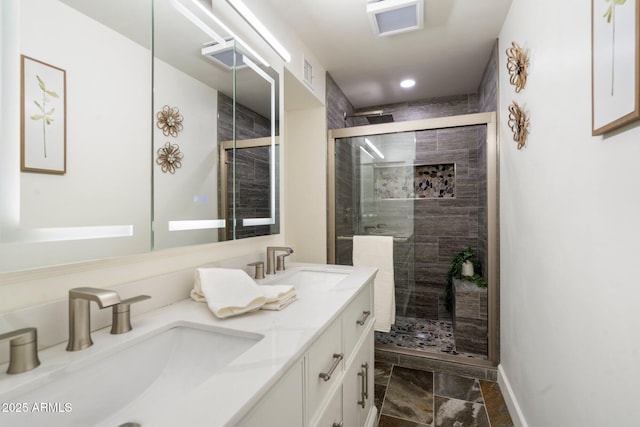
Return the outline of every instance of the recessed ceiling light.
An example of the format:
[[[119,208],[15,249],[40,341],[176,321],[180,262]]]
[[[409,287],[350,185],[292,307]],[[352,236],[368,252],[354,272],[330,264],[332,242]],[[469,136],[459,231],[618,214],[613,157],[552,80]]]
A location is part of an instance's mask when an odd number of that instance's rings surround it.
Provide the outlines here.
[[[416,83],[415,80],[411,79],[406,79],[402,81],[401,80],[400,86],[403,88],[410,88],[414,86],[415,86]]]

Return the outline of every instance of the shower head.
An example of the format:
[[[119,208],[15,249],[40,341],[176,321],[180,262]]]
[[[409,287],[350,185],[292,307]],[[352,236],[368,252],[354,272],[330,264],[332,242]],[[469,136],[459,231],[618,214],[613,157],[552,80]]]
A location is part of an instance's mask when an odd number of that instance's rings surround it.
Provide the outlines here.
[[[347,115],[347,113],[342,113],[346,124],[346,120],[350,118],[362,117],[366,118],[369,124],[389,123],[394,121],[392,113],[384,113],[383,110],[374,110],[376,111],[371,111],[356,113],[352,115]]]
[[[380,114],[378,115],[370,115],[366,116],[367,120],[368,120],[369,124],[389,123],[394,121],[392,114]]]

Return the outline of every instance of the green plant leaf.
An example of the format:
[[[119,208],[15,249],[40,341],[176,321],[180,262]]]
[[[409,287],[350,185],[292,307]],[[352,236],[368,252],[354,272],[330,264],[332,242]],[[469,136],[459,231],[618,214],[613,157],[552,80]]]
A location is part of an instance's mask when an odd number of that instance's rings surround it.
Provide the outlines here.
[[[39,110],[44,112],[44,108],[42,106],[39,102],[34,100],[35,105],[39,108]]]
[[[40,89],[44,91],[45,89],[46,91],[45,85],[42,79],[37,75],[36,76]]]
[[[46,111],[46,115],[52,115],[54,113],[55,109],[56,108],[50,108],[52,109],[47,112]]]
[[[59,97],[57,93],[53,91],[45,90],[46,93],[55,98],[59,98]]]
[[[52,122],[54,120],[48,117],[45,117],[45,121],[47,125],[50,125]]]
[[[29,117],[31,118],[29,119],[36,120],[40,120],[45,116],[41,115],[33,115]]]

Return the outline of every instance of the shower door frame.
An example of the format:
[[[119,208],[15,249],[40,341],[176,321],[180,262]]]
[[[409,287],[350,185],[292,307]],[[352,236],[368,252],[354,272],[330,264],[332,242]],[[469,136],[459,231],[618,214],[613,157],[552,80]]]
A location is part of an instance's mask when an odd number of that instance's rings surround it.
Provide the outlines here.
[[[500,312],[499,307],[500,295],[499,252],[499,143],[497,133],[496,112],[479,113],[409,121],[335,129],[328,131],[327,198],[327,255],[328,263],[335,264],[336,260],[335,170],[336,140],[341,138],[358,137],[404,132],[441,129],[477,125],[486,125],[487,171],[487,254],[488,264],[486,269],[489,286],[487,314],[488,346],[487,360],[455,358],[455,356],[432,354],[421,352],[420,356],[457,361],[482,366],[497,366],[500,361]],[[416,351],[407,350],[397,350],[416,355]]]

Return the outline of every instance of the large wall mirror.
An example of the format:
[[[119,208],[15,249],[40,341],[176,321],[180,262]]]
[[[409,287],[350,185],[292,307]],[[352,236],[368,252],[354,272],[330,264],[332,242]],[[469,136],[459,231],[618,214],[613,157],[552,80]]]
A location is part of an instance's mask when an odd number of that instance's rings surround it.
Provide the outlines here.
[[[279,232],[278,197],[278,74],[249,46],[243,43],[198,0],[2,0],[2,95],[0,177],[0,272],[5,272],[127,255],[174,247],[214,242]],[[48,154],[37,159],[36,154],[46,143]]]

